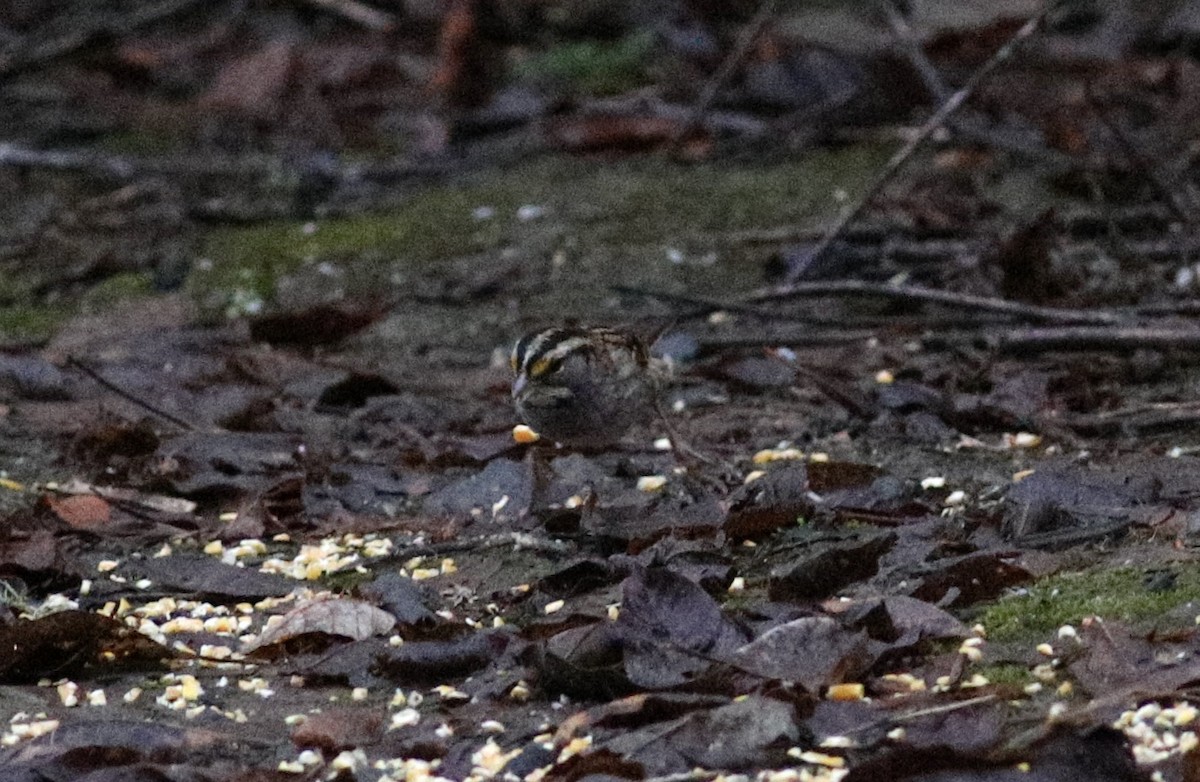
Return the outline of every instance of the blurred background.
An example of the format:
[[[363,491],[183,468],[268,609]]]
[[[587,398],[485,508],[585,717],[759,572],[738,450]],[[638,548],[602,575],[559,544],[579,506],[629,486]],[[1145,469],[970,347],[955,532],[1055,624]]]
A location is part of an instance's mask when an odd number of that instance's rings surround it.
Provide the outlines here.
[[[407,302],[451,301],[477,304],[471,330],[542,321],[562,316],[621,318],[653,303],[607,292],[613,282],[691,297],[727,294],[782,280],[901,279],[968,292],[1070,306],[1158,301],[1195,292],[1199,3],[1080,0],[1047,7],[1032,1],[757,2],[562,0],[266,0],[129,2],[11,0],[0,5],[0,339],[11,348],[42,344],[67,315],[101,309],[127,297],[181,289],[205,317],[221,318],[355,301],[350,331]],[[858,205],[890,156],[964,85],[971,95],[877,192]],[[857,204],[861,209],[829,246],[814,253],[835,217]],[[1007,42],[1016,52],[980,74]],[[1013,43],[1030,19],[1039,27]],[[397,326],[419,332],[421,318]]]

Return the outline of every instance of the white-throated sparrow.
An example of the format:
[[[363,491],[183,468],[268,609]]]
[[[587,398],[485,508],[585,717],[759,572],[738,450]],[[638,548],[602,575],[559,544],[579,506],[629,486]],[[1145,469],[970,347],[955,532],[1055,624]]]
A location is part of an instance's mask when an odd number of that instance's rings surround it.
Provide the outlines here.
[[[511,365],[515,375],[511,393],[519,416],[541,435],[567,445],[597,447],[615,443],[634,424],[649,421],[657,411],[657,394],[665,373],[662,362],[651,358],[645,344],[635,336],[608,328],[550,328],[528,334],[516,342],[511,355]]]

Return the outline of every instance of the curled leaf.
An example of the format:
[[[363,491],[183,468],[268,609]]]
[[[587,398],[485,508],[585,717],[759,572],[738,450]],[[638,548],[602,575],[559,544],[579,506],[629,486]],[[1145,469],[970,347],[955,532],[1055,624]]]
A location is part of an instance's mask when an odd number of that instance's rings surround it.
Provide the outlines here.
[[[246,650],[251,651],[270,645],[280,643],[304,634],[317,633],[340,636],[359,641],[389,632],[397,622],[392,615],[366,602],[348,599],[333,598],[304,603],[285,615],[282,621],[265,629],[256,642]]]

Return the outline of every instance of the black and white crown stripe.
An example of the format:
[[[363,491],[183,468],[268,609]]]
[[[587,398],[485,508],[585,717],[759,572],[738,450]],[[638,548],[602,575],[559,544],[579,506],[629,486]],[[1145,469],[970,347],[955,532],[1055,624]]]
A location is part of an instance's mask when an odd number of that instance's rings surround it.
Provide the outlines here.
[[[545,366],[552,366],[580,348],[590,349],[604,345],[629,349],[639,364],[646,365],[648,358],[646,349],[638,340],[622,332],[606,328],[581,329],[551,328],[524,336],[515,344],[511,357],[512,369],[518,374],[530,374],[530,369],[540,362],[545,361]]]
[[[551,328],[524,336],[516,344],[513,350],[511,362],[514,370],[519,374],[527,374],[532,365],[543,359],[559,360],[575,349],[588,343],[583,331],[563,328]]]

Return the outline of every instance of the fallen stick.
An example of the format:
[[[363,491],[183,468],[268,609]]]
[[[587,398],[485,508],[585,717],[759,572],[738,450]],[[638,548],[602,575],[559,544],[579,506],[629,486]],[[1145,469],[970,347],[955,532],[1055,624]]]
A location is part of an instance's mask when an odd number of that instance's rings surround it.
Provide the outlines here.
[[[968,100],[991,73],[1014,54],[1018,47],[1041,27],[1047,11],[1043,11],[1028,20],[1015,34],[975,71],[963,86],[949,97],[905,144],[892,157],[856,202],[842,212],[814,249],[805,263],[794,266],[785,277],[785,284],[773,292],[783,294],[808,270],[813,268],[849,225],[859,217],[910,159],[917,149],[937,131]]]
[[[1118,326],[1107,327],[1095,326],[1077,326],[1073,327],[1037,328],[1010,331],[1002,335],[997,347],[1004,352],[1017,353],[1057,350],[1096,350],[1127,351],[1146,348],[1151,349],[1167,349],[1200,350],[1200,329],[1193,327],[1174,328],[1164,327]]]
[[[395,28],[396,22],[391,15],[378,9],[363,4],[354,0],[306,0],[310,5],[327,10],[361,26],[367,29],[378,32],[389,32]]]
[[[733,49],[705,85],[688,118],[679,128],[672,138],[671,147],[676,148],[700,125],[705,115],[720,89],[727,82],[749,53],[752,46],[765,26],[772,16],[777,0],[763,0],[755,15],[743,30]]]
[[[67,356],[66,365],[83,373],[99,385],[121,398],[141,408],[186,431],[196,431],[196,427],[189,422],[139,397],[106,378],[96,370],[82,361],[72,356]]]
[[[1013,316],[1035,321],[1090,324],[1118,324],[1123,318],[1117,313],[1101,310],[1076,310],[1033,305],[1008,300],[909,285],[894,285],[856,280],[839,280],[835,281],[792,284],[783,288],[753,295],[744,301],[758,304],[763,302],[836,295],[874,297],[921,303],[929,303],[964,309],[971,309]]]

